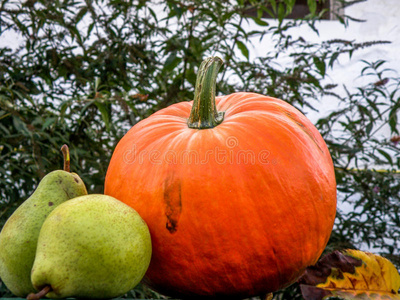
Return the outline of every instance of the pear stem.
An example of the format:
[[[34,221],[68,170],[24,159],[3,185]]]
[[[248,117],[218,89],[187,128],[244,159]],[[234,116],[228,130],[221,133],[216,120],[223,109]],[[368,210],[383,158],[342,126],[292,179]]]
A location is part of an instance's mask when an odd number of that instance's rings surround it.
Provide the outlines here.
[[[36,293],[31,293],[27,296],[27,300],[38,300],[42,298],[53,289],[51,287],[50,285],[45,285],[42,290],[35,294]]]
[[[65,143],[61,148],[62,154],[63,152],[64,162],[64,171],[69,172],[70,172],[70,155],[68,146]]]

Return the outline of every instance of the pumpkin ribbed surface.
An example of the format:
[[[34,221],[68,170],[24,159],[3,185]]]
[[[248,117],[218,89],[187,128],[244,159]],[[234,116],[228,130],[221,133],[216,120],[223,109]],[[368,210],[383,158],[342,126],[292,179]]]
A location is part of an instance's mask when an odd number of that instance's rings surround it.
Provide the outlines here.
[[[136,210],[148,224],[153,241],[153,257],[146,276],[146,282],[160,292],[175,296],[201,296],[239,298],[275,291],[294,282],[306,267],[315,263],[326,246],[332,229],[336,211],[336,187],[333,164],[324,140],[309,120],[291,105],[277,99],[253,93],[237,93],[216,98],[217,111],[226,112],[222,123],[213,128],[200,130],[188,128],[187,123],[193,102],[182,102],[163,109],[135,125],[119,142],[112,157],[106,176],[105,193],[125,202]]]

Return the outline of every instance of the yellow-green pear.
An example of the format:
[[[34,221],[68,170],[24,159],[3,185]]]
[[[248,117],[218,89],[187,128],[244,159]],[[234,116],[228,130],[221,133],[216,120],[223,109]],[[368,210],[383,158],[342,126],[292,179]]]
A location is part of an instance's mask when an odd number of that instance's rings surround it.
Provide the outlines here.
[[[64,154],[64,166],[67,171],[61,170],[54,171],[46,175],[40,182],[33,194],[19,206],[6,222],[0,234],[0,277],[3,282],[13,294],[20,297],[24,297],[35,291],[31,281],[31,271],[35,257],[37,242],[40,230],[45,219],[58,205],[72,198],[88,194],[86,188],[82,180],[77,174],[69,172],[69,157],[68,148],[65,144],[62,149]]]
[[[136,286],[142,279],[149,265],[152,251],[150,234],[147,225],[134,209],[112,197],[98,194],[93,194],[75,198],[58,206],[48,217],[41,228],[36,255],[31,275],[32,283],[40,292],[35,295],[29,295],[27,299],[38,299],[44,296],[51,298],[114,298],[124,294]]]

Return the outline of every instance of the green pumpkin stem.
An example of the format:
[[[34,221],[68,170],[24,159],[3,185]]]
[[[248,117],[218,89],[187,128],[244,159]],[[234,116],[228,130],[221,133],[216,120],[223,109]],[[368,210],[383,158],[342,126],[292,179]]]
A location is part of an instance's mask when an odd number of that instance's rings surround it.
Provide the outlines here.
[[[210,57],[204,60],[200,66],[197,76],[194,99],[192,109],[188,121],[188,128],[201,129],[213,128],[222,122],[224,117],[224,112],[218,112],[216,106],[215,95],[217,74],[223,62],[221,58],[217,57]]]

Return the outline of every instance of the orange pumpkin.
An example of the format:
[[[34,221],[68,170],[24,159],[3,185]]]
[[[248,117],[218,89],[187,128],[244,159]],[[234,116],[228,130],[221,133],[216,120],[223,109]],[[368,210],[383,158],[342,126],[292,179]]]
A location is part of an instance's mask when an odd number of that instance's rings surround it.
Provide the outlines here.
[[[294,282],[306,267],[315,263],[326,246],[333,226],[336,210],[336,185],[332,160],[324,140],[310,121],[295,108],[281,100],[253,93],[236,93],[215,98],[215,80],[222,61],[218,58],[210,58],[203,63],[199,70],[194,102],[184,102],[169,106],[135,125],[119,142],[112,157],[106,176],[105,193],[121,200],[137,210],[149,226],[153,244],[153,257],[146,275],[146,283],[157,291],[172,296],[193,298],[203,296],[223,298],[244,298],[278,290]]]

